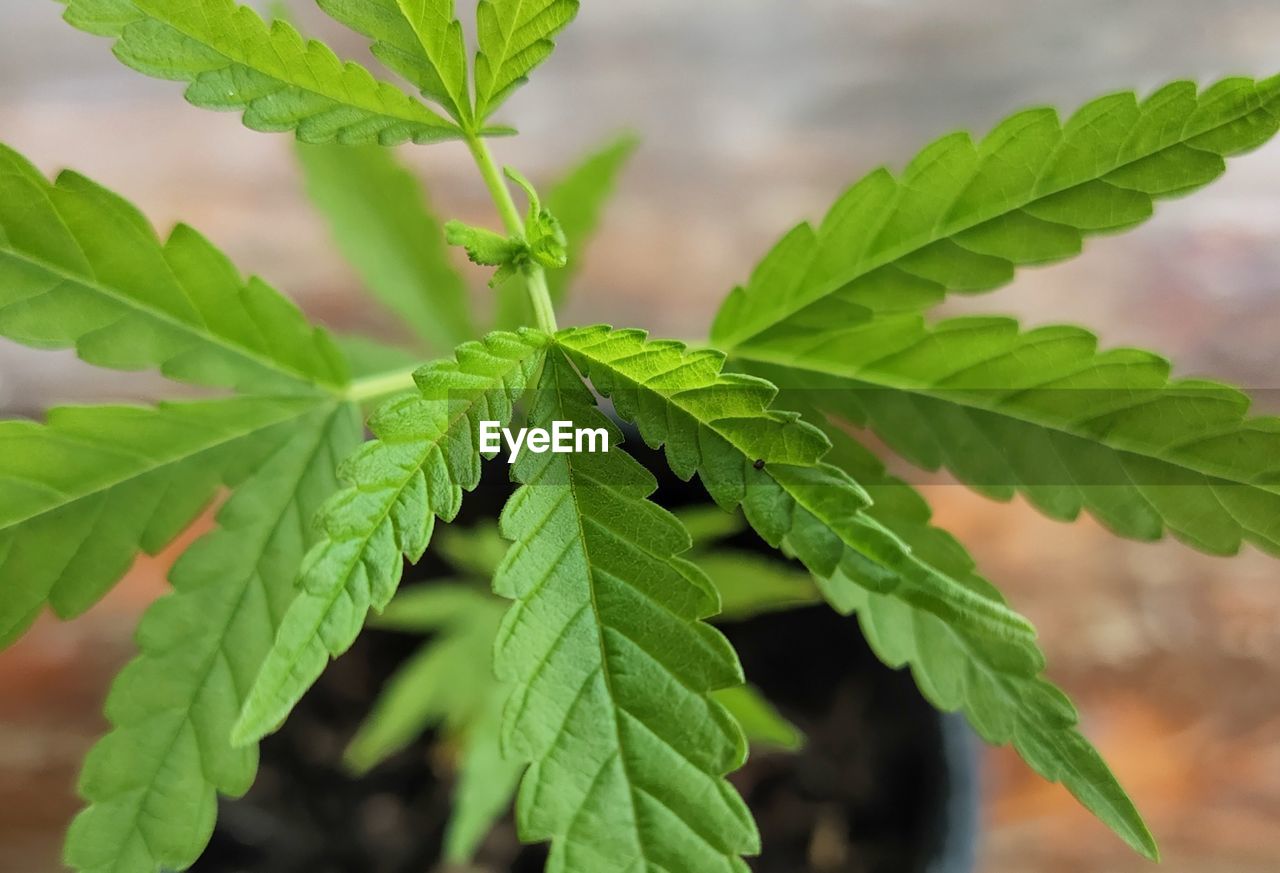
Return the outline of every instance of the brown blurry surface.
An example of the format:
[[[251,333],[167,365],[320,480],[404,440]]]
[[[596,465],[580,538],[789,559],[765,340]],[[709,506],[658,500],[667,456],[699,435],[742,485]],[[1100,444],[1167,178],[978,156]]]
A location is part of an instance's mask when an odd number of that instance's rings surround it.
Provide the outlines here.
[[[1280,68],[1280,7],[1267,0],[1054,3],[1050,0],[774,0],[590,4],[553,58],[504,112],[526,135],[495,146],[499,155],[544,180],[583,149],[626,126],[646,137],[583,272],[566,319],[638,324],[669,335],[699,337],[721,297],[778,234],[801,217],[817,218],[843,186],[882,161],[898,167],[928,139],[959,126],[981,131],[1007,112],[1034,102],[1073,106],[1106,89],[1154,86],[1170,78],[1272,73]],[[1161,840],[1169,873],[1260,873],[1280,869],[1280,563],[1251,552],[1232,562],[1201,556],[1175,543],[1139,544],[1117,541],[1089,519],[1067,526],[1045,520],[1021,502],[999,507],[950,484],[928,485],[941,522],[971,547],[985,570],[1040,627],[1054,677],[1077,699],[1088,731],[1118,771]],[[300,193],[286,138],[247,132],[234,119],[186,106],[172,84],[147,80],[117,65],[106,43],[61,25],[56,3],[0,1],[0,137],[49,172],[70,165],[129,196],[163,228],[181,217],[209,235],[246,269],[262,273],[327,323],[391,336],[394,325],[364,301]],[[1235,161],[1225,179],[1190,199],[1163,204],[1155,221],[1124,237],[1091,240],[1083,257],[1053,268],[1026,271],[1006,290],[950,305],[954,311],[1011,311],[1032,323],[1069,320],[1096,328],[1106,344],[1137,343],[1171,354],[1183,374],[1214,374],[1256,389],[1268,410],[1278,410],[1275,378],[1280,315],[1280,146]],[[69,625],[45,619],[0,658],[0,873],[54,872],[62,829],[76,808],[72,785],[80,757],[105,725],[99,711],[111,676],[129,656],[135,616],[159,590],[171,551],[144,562],[91,614]],[[1009,753],[988,755],[983,873],[1149,870],[1057,787],[1045,784]],[[67,354],[35,353],[0,341],[0,413],[28,414],[65,400],[153,396],[160,381],[88,370]],[[406,153],[447,215],[484,221],[489,208],[463,148],[445,145]],[[311,32],[333,37],[337,28],[305,13]],[[358,39],[344,38],[347,55],[365,57]]]

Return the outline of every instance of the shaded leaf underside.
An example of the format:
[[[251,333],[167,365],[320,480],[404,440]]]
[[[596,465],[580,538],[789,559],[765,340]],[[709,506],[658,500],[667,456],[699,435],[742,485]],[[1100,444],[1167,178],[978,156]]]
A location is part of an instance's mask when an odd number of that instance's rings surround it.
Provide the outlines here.
[[[357,636],[370,609],[381,610],[391,599],[402,575],[402,556],[416,562],[429,544],[436,517],[450,521],[460,509],[463,492],[474,489],[480,477],[479,420],[510,422],[514,403],[541,362],[548,338],[537,331],[527,330],[518,334],[498,333],[458,347],[454,358],[427,364],[415,374],[419,392],[390,400],[376,411],[368,424],[376,439],[363,445],[341,468],[341,480],[349,486],[326,503],[317,518],[324,534],[303,562],[299,592],[283,622],[232,735],[237,744],[251,742],[274,730],[333,658],[347,650]]]
[[[1022,332],[1015,321],[1001,318],[956,318],[926,327],[918,317],[901,317],[801,334],[776,332],[738,350],[739,358],[771,364],[766,377],[806,395],[814,405],[857,424],[869,426],[903,457],[930,470],[944,467],[985,494],[1004,500],[1019,492],[1052,518],[1071,520],[1084,509],[1121,535],[1144,540],[1158,539],[1165,529],[1194,547],[1216,554],[1233,554],[1244,541],[1280,554],[1280,417],[1247,417],[1249,397],[1232,387],[1203,380],[1170,380],[1167,360],[1136,348],[1097,352],[1097,338],[1083,329],[1055,325]]]
[[[93,604],[125,573],[139,552],[156,553],[185,529],[224,484],[233,485],[245,477],[289,436],[299,419],[312,413],[322,401],[315,399],[232,398],[203,402],[164,404],[154,408],[128,406],[55,408],[48,413],[46,424],[18,420],[0,421],[0,585],[0,642],[8,642],[21,633],[47,602],[63,618],[77,616]]]
[[[502,512],[502,532],[515,541],[495,577],[494,591],[515,601],[498,635],[496,662],[500,677],[516,684],[506,712],[505,739],[508,753],[531,763],[521,786],[516,814],[522,840],[552,840],[548,873],[597,873],[602,870],[695,873],[748,870],[739,855],[758,851],[758,837],[745,804],[721,776],[742,764],[746,747],[736,722],[707,692],[742,683],[736,656],[720,634],[699,620],[718,608],[714,589],[694,566],[676,556],[690,547],[689,537],[675,517],[645,499],[657,486],[651,475],[614,444],[620,435],[593,406],[591,396],[560,351],[550,353],[529,421],[547,428],[554,419],[613,430],[610,452],[523,454],[516,462],[513,475],[522,484]]]
[[[1045,662],[1026,621],[1009,611],[987,584],[976,584],[970,567],[953,579],[947,566],[933,566],[867,512],[869,499],[849,475],[821,460],[831,444],[816,430],[770,408],[777,389],[761,379],[720,373],[725,356],[713,351],[687,351],[680,342],[647,341],[642,331],[614,331],[599,327],[562,331],[556,339],[626,419],[634,422],[650,446],[663,446],[674,472],[687,479],[696,472],[715,500],[726,508],[741,503],[749,522],[765,540],[797,557],[814,575],[827,598],[841,611],[857,612],[877,653],[892,666],[910,665],[923,692],[942,710],[961,710],[989,743],[1012,743],[1032,767],[1047,778],[1062,782],[1094,813],[1139,852],[1155,857],[1155,844],[1135,808],[1097,753],[1077,730],[1077,712],[1061,691],[1040,677]]]
[[[335,487],[336,461],[358,444],[362,433],[357,409],[348,405],[329,404],[289,424],[286,439],[267,456],[218,514],[218,528],[197,541],[175,564],[170,577],[174,591],[149,608],[136,635],[141,652],[115,680],[105,711],[114,728],[89,752],[80,781],[80,792],[90,804],[72,823],[64,858],[81,873],[154,873],[162,869],[185,869],[197,860],[213,830],[218,793],[237,797],[250,787],[257,767],[257,748],[232,748],[229,738],[231,726],[293,594],[299,561],[315,534],[309,519]]]

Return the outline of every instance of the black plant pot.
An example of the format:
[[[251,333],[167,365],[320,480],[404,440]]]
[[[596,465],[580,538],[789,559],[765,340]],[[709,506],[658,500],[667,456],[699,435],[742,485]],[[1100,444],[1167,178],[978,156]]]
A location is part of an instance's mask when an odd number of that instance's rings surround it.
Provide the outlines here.
[[[923,700],[907,672],[888,670],[873,656],[854,621],[819,605],[721,625],[740,654],[747,677],[807,736],[800,753],[758,753],[732,778],[758,818],[765,852],[750,864],[759,873],[971,873],[977,823],[976,748],[964,721],[940,715]],[[373,703],[382,682],[422,642],[405,635],[367,629],[350,652],[332,665],[279,732],[263,742],[260,778],[245,799],[223,802],[212,844],[193,869],[199,873],[424,873],[438,870],[451,787],[448,765],[436,758],[429,735],[362,778],[352,778],[342,768],[342,750]],[[542,869],[543,847],[520,847],[509,819],[498,826],[480,850],[476,870],[533,873]],[[662,459],[630,432],[626,445],[659,479],[658,501],[672,508],[708,501],[700,485],[680,481],[668,472]],[[494,519],[511,490],[504,462],[488,464],[481,487],[466,500],[460,525]],[[406,584],[426,584],[451,570],[431,554],[406,573]],[[774,553],[749,533],[740,535],[734,545]]]

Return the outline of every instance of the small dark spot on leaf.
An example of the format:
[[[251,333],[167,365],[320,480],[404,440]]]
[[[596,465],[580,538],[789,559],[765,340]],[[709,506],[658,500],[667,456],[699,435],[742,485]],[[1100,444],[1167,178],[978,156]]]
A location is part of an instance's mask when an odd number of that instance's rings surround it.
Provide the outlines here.
[[[762,470],[765,466],[765,459],[756,459],[753,465],[755,470]]]

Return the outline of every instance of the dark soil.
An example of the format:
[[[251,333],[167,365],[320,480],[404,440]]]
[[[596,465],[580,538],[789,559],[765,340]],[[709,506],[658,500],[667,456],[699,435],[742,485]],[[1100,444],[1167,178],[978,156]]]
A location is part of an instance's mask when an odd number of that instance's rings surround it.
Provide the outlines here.
[[[746,674],[808,738],[802,752],[756,754],[733,778],[758,818],[765,852],[751,864],[759,873],[914,873],[929,870],[946,837],[951,768],[944,750],[943,722],[920,696],[908,674],[885,669],[871,653],[853,621],[819,606],[723,626],[740,653]],[[193,869],[199,873],[431,873],[438,870],[451,786],[449,766],[433,754],[430,736],[358,780],[341,769],[342,750],[371,705],[381,683],[421,642],[408,636],[367,629],[350,652],[332,665],[278,733],[264,741],[259,779],[245,799],[222,802],[217,830],[209,849]],[[509,819],[496,828],[481,850],[477,871],[540,872],[546,851],[518,845]],[[460,524],[495,515],[508,490],[505,465],[490,465],[484,484],[468,503]],[[700,486],[682,483],[665,473],[658,498],[671,507],[706,500]],[[407,575],[412,585],[439,575],[448,569],[430,555]],[[747,533],[740,545],[767,549]],[[660,462],[647,455],[641,458],[658,473]]]

